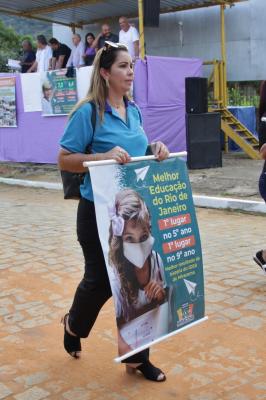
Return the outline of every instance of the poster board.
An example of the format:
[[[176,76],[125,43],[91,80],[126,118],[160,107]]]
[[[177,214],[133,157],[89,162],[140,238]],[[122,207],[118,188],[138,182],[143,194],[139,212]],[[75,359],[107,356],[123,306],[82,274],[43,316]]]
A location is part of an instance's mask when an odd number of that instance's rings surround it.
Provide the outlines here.
[[[170,158],[161,163],[153,160],[136,162],[123,165],[116,164],[90,167],[98,230],[114,300],[118,333],[118,343],[119,361],[204,319],[205,312],[203,266],[200,238],[187,170],[185,162],[177,158]]]
[[[73,71],[73,76],[70,77],[66,76],[67,72],[67,69],[61,69],[59,70],[49,71],[42,73],[41,78],[41,87],[42,97],[41,101],[42,107],[42,116],[68,115],[76,104],[78,99],[77,94],[76,73],[74,68]]]
[[[16,108],[16,77],[4,77],[0,79],[0,127],[17,127]]]

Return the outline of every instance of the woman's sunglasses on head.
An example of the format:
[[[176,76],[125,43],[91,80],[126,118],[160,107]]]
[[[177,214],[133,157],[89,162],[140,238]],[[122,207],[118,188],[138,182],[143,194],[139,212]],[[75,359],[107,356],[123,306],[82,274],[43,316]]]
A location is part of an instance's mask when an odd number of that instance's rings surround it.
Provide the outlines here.
[[[104,47],[104,51],[108,51],[108,50],[120,48],[123,49],[128,50],[127,46],[125,44],[119,43],[115,43],[111,41],[105,41]]]

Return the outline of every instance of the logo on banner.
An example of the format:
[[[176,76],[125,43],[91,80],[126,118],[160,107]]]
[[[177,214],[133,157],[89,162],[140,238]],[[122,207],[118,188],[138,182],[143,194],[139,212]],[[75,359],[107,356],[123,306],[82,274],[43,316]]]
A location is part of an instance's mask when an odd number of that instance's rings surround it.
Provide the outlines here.
[[[194,316],[193,312],[194,304],[186,303],[181,306],[181,307],[177,309],[177,317],[178,315],[177,327],[179,327],[188,323],[194,320]]]
[[[197,283],[190,281],[186,279],[184,279],[184,282],[188,292],[190,301],[194,302],[198,300],[202,296],[199,291],[197,285]]]
[[[139,168],[134,170],[136,175],[136,186],[139,187],[146,187],[144,180],[145,180],[147,173],[150,167],[148,166],[144,166],[146,167]]]

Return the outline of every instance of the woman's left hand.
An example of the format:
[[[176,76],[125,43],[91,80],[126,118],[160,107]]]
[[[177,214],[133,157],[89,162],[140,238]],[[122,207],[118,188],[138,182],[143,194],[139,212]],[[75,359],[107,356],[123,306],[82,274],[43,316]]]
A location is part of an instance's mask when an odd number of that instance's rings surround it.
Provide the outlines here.
[[[262,159],[266,160],[266,143],[264,144],[263,144],[260,150],[260,154]]]
[[[160,141],[158,141],[151,144],[151,149],[153,153],[157,159],[158,161],[162,161],[168,158],[169,154],[169,151],[166,145],[165,145]]]
[[[160,284],[155,281],[150,281],[144,288],[145,293],[147,297],[148,297],[150,301],[153,300],[161,301],[164,299],[165,293],[163,288]]]

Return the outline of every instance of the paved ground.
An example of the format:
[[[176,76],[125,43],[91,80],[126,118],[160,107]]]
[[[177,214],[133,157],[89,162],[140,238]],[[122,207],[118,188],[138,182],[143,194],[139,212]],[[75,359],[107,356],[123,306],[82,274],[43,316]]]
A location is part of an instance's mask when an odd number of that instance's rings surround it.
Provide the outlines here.
[[[190,179],[194,194],[228,197],[239,198],[250,200],[261,200],[258,190],[258,179],[262,169],[263,161],[261,160],[252,160],[242,153],[230,153],[228,154],[223,154],[223,167],[199,170],[193,170],[189,171]]]
[[[0,261],[0,399],[32,400],[49,399],[83,400],[100,399],[124,400],[145,398],[145,400],[168,399],[193,400],[256,400],[266,399],[265,363],[265,322],[266,318],[265,301],[266,278],[251,259],[253,253],[266,243],[259,235],[265,231],[266,217],[202,209],[197,210],[205,262],[206,298],[208,321],[154,347],[152,353],[152,360],[161,366],[167,374],[167,381],[161,384],[147,382],[140,376],[126,376],[122,365],[115,365],[112,360],[116,355],[116,335],[112,300],[105,305],[89,339],[83,342],[83,356],[81,360],[73,360],[63,351],[60,318],[70,305],[75,287],[82,274],[82,256],[74,233],[76,201],[63,201],[60,192],[29,189],[0,185],[1,202]]]
[[[234,152],[235,153],[223,154],[223,167],[210,169],[192,170],[189,171],[190,178],[194,194],[228,197],[256,200],[261,200],[258,190],[258,179],[264,161],[250,159],[242,153]],[[5,177],[22,179],[46,181],[51,182],[62,182],[56,165],[36,164],[4,163],[0,163],[0,176]]]

